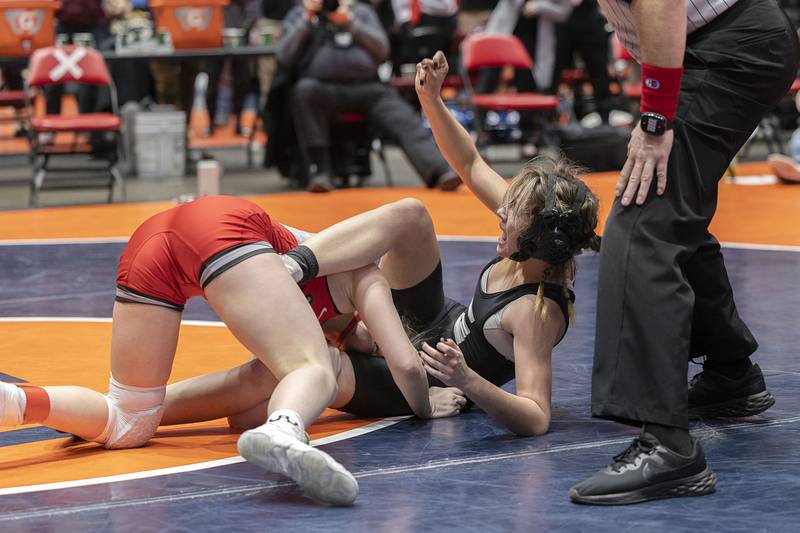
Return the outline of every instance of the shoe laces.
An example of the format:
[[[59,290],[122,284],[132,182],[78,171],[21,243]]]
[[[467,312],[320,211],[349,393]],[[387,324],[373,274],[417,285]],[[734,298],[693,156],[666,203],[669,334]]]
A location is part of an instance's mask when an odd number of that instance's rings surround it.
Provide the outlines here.
[[[695,357],[691,357],[690,360],[692,363],[700,366],[703,367],[705,366],[705,356],[699,356]]]
[[[644,440],[640,438],[635,438],[628,448],[613,458],[614,462],[609,466],[616,472],[620,472],[626,466],[634,463],[637,457],[642,454],[649,454],[653,452],[656,447],[652,442]]]

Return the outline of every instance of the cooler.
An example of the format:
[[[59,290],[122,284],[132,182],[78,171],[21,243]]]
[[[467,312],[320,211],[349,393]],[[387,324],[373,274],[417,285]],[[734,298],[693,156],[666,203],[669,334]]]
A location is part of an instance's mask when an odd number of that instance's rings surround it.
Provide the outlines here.
[[[60,6],[59,2],[47,0],[16,1],[0,0],[0,56],[28,56],[36,49],[53,45],[55,38],[55,26],[54,13]]]
[[[230,0],[150,0],[149,6],[153,12],[158,30],[166,30],[170,32],[174,48],[213,48],[222,46],[223,14],[223,7],[228,4]]]

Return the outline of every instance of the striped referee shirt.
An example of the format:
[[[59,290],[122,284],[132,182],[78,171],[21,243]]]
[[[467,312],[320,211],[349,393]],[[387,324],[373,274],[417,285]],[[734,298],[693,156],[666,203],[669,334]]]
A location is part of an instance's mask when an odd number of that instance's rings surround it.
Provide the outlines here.
[[[636,60],[641,62],[641,51],[632,13],[630,0],[598,0],[601,10],[615,31],[620,41]],[[736,3],[737,0],[687,0],[687,35],[707,24]]]

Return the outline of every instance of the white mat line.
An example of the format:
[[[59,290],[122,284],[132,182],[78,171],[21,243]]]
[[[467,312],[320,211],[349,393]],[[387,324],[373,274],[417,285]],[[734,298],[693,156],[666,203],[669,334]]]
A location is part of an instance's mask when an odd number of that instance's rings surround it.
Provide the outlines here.
[[[117,243],[125,243],[129,240],[129,236],[119,236],[115,237],[96,237],[74,238],[43,238],[21,239],[4,239],[0,240],[0,246],[36,245],[51,245],[74,244],[94,244]]]
[[[228,458],[173,467],[150,470],[139,472],[69,481],[8,488],[0,489],[0,496],[63,489],[134,480],[167,475],[184,473],[244,462],[243,458],[238,456]],[[392,425],[410,417],[390,417],[350,430],[311,441],[312,446],[319,446],[363,435]]]
[[[118,237],[105,237],[97,238],[93,237],[79,238],[54,238],[32,239],[0,239],[0,246],[39,245],[84,244],[125,243],[130,237],[120,236]],[[778,245],[750,243],[721,242],[722,248],[775,251],[800,252],[800,246],[788,245]],[[483,242],[492,243],[497,241],[497,236],[442,235],[437,235],[437,240],[445,242]]]
[[[0,522],[32,519],[41,517],[62,516],[84,512],[99,511],[159,503],[169,503],[209,497],[254,494],[262,490],[279,488],[294,485],[290,482],[277,482],[199,491],[172,496],[165,496],[108,503],[101,503],[63,508],[47,508],[0,515]],[[542,450],[519,452],[513,452],[461,459],[449,459],[422,464],[391,468],[382,468],[354,473],[355,478],[362,478],[407,473],[466,465],[486,463],[534,456],[596,448],[627,443],[631,441],[630,437],[562,445]],[[719,428],[709,428],[691,432],[696,436],[710,436],[738,430],[754,430],[767,427],[775,427],[800,421],[800,416],[757,423],[745,422]]]
[[[22,322],[43,323],[112,323],[112,317],[73,317],[67,316],[63,317],[55,316],[17,316],[15,317],[0,317],[0,323],[4,322],[9,323]],[[188,320],[182,320],[180,324],[190,326],[227,327],[224,323],[220,321]]]
[[[105,291],[82,292],[71,294],[63,294],[48,296],[41,296],[4,300],[0,300],[0,306],[13,305],[27,303],[34,303],[46,301],[54,301],[99,296],[110,296],[111,292],[110,290],[103,290]]]

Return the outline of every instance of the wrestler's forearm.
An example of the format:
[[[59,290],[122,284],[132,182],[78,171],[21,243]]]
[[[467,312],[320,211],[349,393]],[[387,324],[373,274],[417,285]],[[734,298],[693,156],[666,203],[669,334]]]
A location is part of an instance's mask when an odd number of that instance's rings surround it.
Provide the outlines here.
[[[414,413],[419,417],[426,418],[431,416],[432,410],[429,398],[427,375],[416,351],[407,336],[393,303],[389,284],[376,268],[360,270],[354,273],[354,303],[370,333],[380,349],[395,382]]]
[[[440,97],[432,100],[420,98],[423,111],[428,119],[436,142],[442,154],[464,183],[483,204],[493,211],[499,208],[508,185],[481,157],[472,139],[447,108]]]
[[[517,435],[524,436],[542,435],[548,431],[550,420],[550,416],[533,400],[510,393],[493,384],[474,372],[463,391],[466,396],[493,418]]]
[[[442,154],[450,165],[460,176],[468,178],[473,164],[480,156],[471,138],[465,129],[458,122],[445,105],[440,97],[430,101],[421,98],[422,109],[429,122],[436,142]]]

